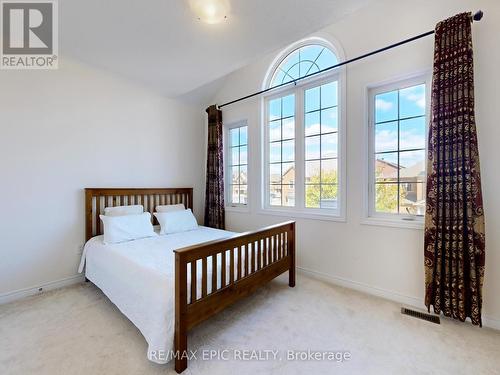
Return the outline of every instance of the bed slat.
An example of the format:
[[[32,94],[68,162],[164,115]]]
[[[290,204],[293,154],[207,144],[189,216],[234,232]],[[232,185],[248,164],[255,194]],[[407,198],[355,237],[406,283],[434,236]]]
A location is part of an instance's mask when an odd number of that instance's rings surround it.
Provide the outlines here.
[[[245,247],[245,252],[244,269],[243,276],[247,276],[249,272],[249,256],[250,258],[249,250],[250,244],[246,244]]]
[[[202,298],[206,297],[207,295],[207,281],[208,283],[207,276],[207,258],[203,258],[202,261]]]
[[[261,251],[261,240],[257,240],[256,243],[257,249],[257,270],[260,270],[261,268],[261,256],[262,258]]]
[[[242,269],[243,265],[242,258],[242,246],[238,246],[238,250],[237,269],[237,280],[241,279],[242,275]]]
[[[214,293],[217,289],[217,278],[219,270],[218,271],[217,264],[217,258],[218,254],[214,254],[216,255],[212,255],[212,270],[211,293]]]
[[[102,197],[98,196],[96,198],[96,235],[99,235],[101,232],[101,221],[99,216],[101,213],[101,209],[100,204],[101,198]]]
[[[197,261],[192,261],[191,264],[191,303],[193,303],[197,298],[197,269],[196,265]]]
[[[226,285],[226,271],[227,273],[226,264],[226,259],[227,251],[225,250],[220,254],[222,254],[221,259],[221,288],[224,288]]]
[[[230,265],[229,280],[229,284],[232,284],[234,281],[234,270],[235,266],[234,261],[234,248],[231,248],[230,251]]]

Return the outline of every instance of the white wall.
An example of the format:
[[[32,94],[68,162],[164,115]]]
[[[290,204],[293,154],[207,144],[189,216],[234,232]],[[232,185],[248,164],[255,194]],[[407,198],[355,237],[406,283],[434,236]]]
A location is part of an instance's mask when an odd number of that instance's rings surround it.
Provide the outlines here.
[[[363,183],[366,166],[365,152],[363,140],[366,134],[366,86],[432,68],[433,50],[433,37],[423,39],[350,65],[347,69],[347,223],[301,219],[297,219],[298,241],[298,266],[316,273],[339,283],[423,307],[424,285],[423,250],[423,230],[373,226],[360,224],[364,215],[363,202],[366,192]],[[486,14],[481,22],[473,25],[474,40],[477,125],[479,136],[484,201],[486,210],[487,240],[486,277],[484,292],[484,309],[485,323],[500,328],[500,253],[500,213],[500,175],[496,173],[500,140],[500,111],[499,82],[500,50],[497,45],[500,32],[500,7],[497,1],[435,0],[416,1],[382,0],[351,15],[347,18],[322,30],[340,42],[348,59],[432,29],[438,21],[463,11],[483,10]],[[254,184],[250,187],[251,213],[227,212],[227,225],[234,230],[248,230],[270,223],[282,221],[289,218],[264,215],[258,212],[260,207],[260,189],[257,182],[261,167],[259,138],[261,124],[260,111],[261,99],[255,98],[223,108],[224,123],[247,119],[250,129],[250,158],[249,175]],[[268,67],[280,51],[276,51],[227,77],[224,85],[212,102],[221,103],[259,90]]]
[[[195,187],[195,213],[202,217],[201,193],[203,182],[203,139],[200,133],[202,121],[198,108],[189,107],[165,98],[110,74],[81,65],[62,56],[59,71],[0,71],[0,192],[3,213],[0,217],[0,296],[13,291],[36,286],[75,275],[79,259],[78,248],[84,241],[84,187]]]

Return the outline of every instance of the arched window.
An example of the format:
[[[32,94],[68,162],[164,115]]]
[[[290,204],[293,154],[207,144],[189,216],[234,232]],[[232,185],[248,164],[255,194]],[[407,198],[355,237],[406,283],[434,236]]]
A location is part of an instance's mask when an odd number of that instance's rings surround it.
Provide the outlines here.
[[[270,87],[274,87],[281,84],[293,81],[295,80],[337,64],[338,62],[337,56],[328,48],[324,46],[316,44],[311,44],[297,48],[287,55],[275,70],[271,82]]]
[[[339,59],[331,43],[319,38],[312,38],[292,45],[277,57],[269,69],[264,82],[265,88],[278,87],[264,97],[264,137],[265,141],[264,176],[264,209],[279,211],[291,211],[308,215],[344,216],[343,187],[344,180],[342,159],[343,147],[343,116],[341,94],[343,72],[339,68],[308,76],[338,63]],[[294,85],[282,85],[293,81]]]

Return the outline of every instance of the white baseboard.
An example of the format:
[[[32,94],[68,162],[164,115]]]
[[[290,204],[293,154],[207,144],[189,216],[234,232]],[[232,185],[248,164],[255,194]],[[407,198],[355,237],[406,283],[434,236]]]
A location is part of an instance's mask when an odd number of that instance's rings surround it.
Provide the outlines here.
[[[79,274],[73,276],[49,282],[33,287],[26,288],[15,291],[5,293],[0,295],[0,305],[11,302],[34,295],[40,294],[47,291],[57,289],[84,281],[84,275]]]
[[[416,297],[404,295],[396,292],[376,287],[366,284],[338,277],[324,273],[300,267],[296,267],[298,271],[313,278],[332,284],[359,291],[368,294],[376,296],[395,302],[425,311],[425,307],[423,299]],[[500,319],[483,316],[483,326],[498,330],[500,330]]]

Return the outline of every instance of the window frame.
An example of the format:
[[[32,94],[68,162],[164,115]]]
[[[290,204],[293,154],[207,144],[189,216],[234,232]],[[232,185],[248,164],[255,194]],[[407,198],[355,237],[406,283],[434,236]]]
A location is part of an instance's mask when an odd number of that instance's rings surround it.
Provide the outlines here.
[[[246,119],[228,123],[223,125],[224,160],[224,169],[226,172],[224,177],[225,203],[225,209],[229,211],[249,211],[250,201],[250,142],[248,122]],[[239,203],[232,203],[232,189],[228,189],[232,185],[231,162],[232,158],[231,149],[232,147],[230,137],[230,130],[237,128],[246,127],[247,127],[247,165],[246,163],[247,171],[247,204]]]
[[[375,208],[375,96],[382,93],[398,90],[421,84],[425,84],[425,97],[426,101],[425,116],[425,150],[427,150],[427,146],[430,116],[431,102],[431,71],[427,71],[393,79],[367,87],[367,109],[366,113],[367,121],[367,144],[365,148],[367,155],[365,159],[367,163],[366,181],[365,188],[365,217],[361,222],[365,224],[369,224],[422,229],[425,218],[424,215],[413,215],[409,214],[377,212]],[[426,162],[424,164],[425,170],[427,167]]]
[[[261,125],[263,152],[262,185],[261,189],[262,195],[262,202],[261,213],[280,215],[287,215],[315,219],[339,221],[345,221],[346,194],[345,161],[345,69],[337,68],[330,71],[302,80],[290,85],[273,90],[271,94],[264,95],[262,99],[262,127]],[[329,83],[337,80],[338,90],[337,88],[338,142],[337,166],[338,170],[338,205],[337,209],[321,208],[305,208],[305,143],[306,139],[305,132],[304,94],[306,90]],[[295,177],[294,181],[295,191],[295,207],[279,206],[271,206],[269,202],[270,189],[269,172],[269,133],[267,128],[269,115],[268,102],[274,99],[286,96],[291,94],[295,94]],[[295,45],[295,49],[308,44],[318,44],[317,40],[309,43]],[[331,50],[341,60],[335,49],[330,46],[323,45]],[[271,77],[275,74],[272,70]]]

